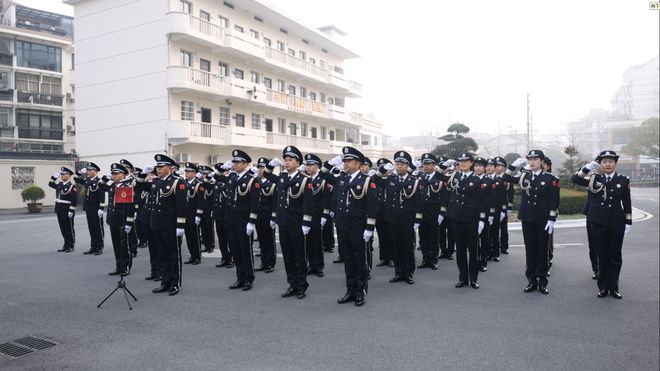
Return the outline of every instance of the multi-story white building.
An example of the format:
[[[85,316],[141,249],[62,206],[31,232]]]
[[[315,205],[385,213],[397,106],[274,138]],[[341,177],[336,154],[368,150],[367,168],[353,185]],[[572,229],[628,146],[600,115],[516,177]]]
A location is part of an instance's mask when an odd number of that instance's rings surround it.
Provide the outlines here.
[[[0,177],[0,208],[22,207],[21,189],[30,184],[36,184],[46,190],[45,204],[54,204],[54,194],[47,186],[50,176],[62,166],[73,166],[75,158],[74,143],[75,124],[73,114],[74,110],[73,57],[73,18],[24,6],[18,1],[3,0],[0,4]]]
[[[93,160],[104,168],[120,158],[127,158],[139,166],[153,161],[153,154],[165,152],[172,154],[181,162],[211,163],[228,160],[232,148],[244,148],[253,158],[281,156],[281,150],[287,145],[295,145],[304,152],[312,152],[326,158],[340,152],[341,147],[350,144],[362,149],[367,156],[380,157],[382,148],[381,123],[347,109],[347,99],[360,97],[362,85],[347,78],[343,70],[344,60],[358,56],[337,39],[344,34],[334,26],[312,29],[257,0],[226,1],[202,0],[143,0],[118,2],[113,0],[65,0],[75,7],[77,104],[77,150],[82,160]]]

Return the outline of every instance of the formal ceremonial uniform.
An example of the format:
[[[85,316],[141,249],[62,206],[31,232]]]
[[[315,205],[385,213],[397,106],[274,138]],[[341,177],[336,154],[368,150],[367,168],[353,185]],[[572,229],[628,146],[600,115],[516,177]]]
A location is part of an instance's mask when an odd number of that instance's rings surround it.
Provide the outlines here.
[[[440,213],[441,206],[441,195],[443,183],[439,175],[434,171],[430,173],[425,173],[421,175],[421,183],[423,186],[423,215],[422,222],[419,228],[419,233],[421,249],[423,260],[419,268],[428,267],[433,269],[437,269],[438,258],[439,254],[439,232],[438,217]],[[432,153],[426,153],[421,156],[421,162],[424,164],[428,163],[433,165],[437,164],[437,158]]]
[[[100,178],[96,175],[93,177],[82,177],[79,175],[74,175],[75,182],[83,186],[85,190],[85,195],[83,199],[83,210],[85,211],[90,238],[90,250],[86,253],[92,253],[96,255],[101,255],[104,245],[104,240],[103,211],[105,208],[105,202],[106,194],[99,186]],[[86,167],[100,172],[99,168],[95,163],[87,162]],[[101,210],[101,214],[99,216],[99,210]]]
[[[495,261],[499,261],[500,252],[501,248],[500,244],[501,234],[501,225],[506,217],[508,204],[507,193],[507,183],[503,180],[501,175],[494,173],[490,175],[492,191],[491,192],[494,204],[493,222],[489,228],[490,251],[488,253],[488,258]],[[489,159],[489,164],[497,165],[497,164],[502,163],[499,157],[494,158],[496,159]]]
[[[495,186],[493,179],[488,176],[485,173],[477,176],[481,180],[484,196],[484,200],[487,212],[487,220],[483,229],[479,237],[479,246],[478,250],[480,269],[484,273],[487,269],[487,262],[490,255],[491,248],[490,243],[490,228],[494,223],[496,207],[496,196],[494,190]],[[476,157],[475,162],[483,165],[484,169],[487,165],[487,160],[481,157]]]
[[[262,271],[271,272],[276,264],[276,249],[274,235],[274,231],[271,227],[271,221],[274,221],[276,217],[277,193],[277,185],[265,177],[256,179],[260,184],[260,189],[258,215],[256,226],[259,241],[261,265],[257,270]],[[259,168],[267,166],[269,159],[261,157],[258,161]]]
[[[583,178],[591,171],[586,166],[571,178],[575,184],[588,187],[589,192],[595,195],[591,200],[588,212],[588,220],[591,225],[592,238],[597,250],[599,267],[598,282],[598,287],[602,294],[607,294],[607,290],[613,296],[620,299],[618,280],[622,264],[622,247],[624,236],[632,224],[632,211],[630,191],[631,187],[629,178],[615,172],[608,174],[598,174],[590,176],[589,180]],[[603,158],[611,158],[617,161],[619,157],[614,151],[608,150],[600,153],[595,161],[600,163]]]
[[[376,222],[376,230],[378,237],[379,258],[380,260],[378,266],[393,266],[393,250],[389,238],[389,234],[386,220],[385,219],[385,215],[386,187],[377,187],[377,198],[378,202]],[[377,168],[392,161],[382,158],[377,161]],[[388,176],[384,175],[380,177],[384,180]]]
[[[592,273],[592,278],[597,279],[598,277],[599,266],[598,259],[598,255],[594,240],[592,236],[592,232],[591,223],[589,219],[589,211],[591,202],[597,200],[597,195],[592,192],[587,192],[587,199],[584,206],[582,210],[582,214],[586,216],[586,226],[588,245],[588,253],[590,261]],[[574,181],[572,183],[578,184],[578,182]]]
[[[308,177],[297,170],[291,174],[285,173],[278,175],[272,173],[274,167],[269,164],[266,168],[264,173],[267,179],[277,184],[276,222],[278,226],[280,242],[289,288],[285,296],[298,295],[303,298],[308,286],[307,277],[307,261],[305,245],[305,237],[302,229],[303,225],[311,228],[312,218],[311,209],[304,210],[306,198],[312,197],[312,190],[307,186]],[[302,154],[295,146],[287,146],[283,152],[283,157],[291,157],[297,160],[299,164],[302,160]]]
[[[526,254],[526,270],[525,275],[530,282],[525,291],[532,292],[538,283],[539,289],[542,293],[547,294],[547,274],[549,267],[548,244],[549,228],[553,228],[559,203],[557,188],[559,184],[552,175],[540,170],[535,173],[528,171],[523,171],[520,176],[512,176],[517,167],[510,165],[503,176],[503,179],[511,183],[517,183],[523,191],[518,217],[522,222],[523,236]],[[543,159],[544,155],[542,151],[533,150],[528,153],[527,158],[539,157]]]
[[[140,226],[142,237],[148,248],[150,263],[150,275],[146,278],[151,279],[161,278],[161,269],[160,265],[162,261],[159,255],[161,249],[157,247],[154,241],[153,234],[150,225],[151,216],[153,212],[158,192],[155,186],[142,186],[142,182],[137,182],[136,192],[140,193],[141,204],[137,211],[136,224]]]
[[[57,250],[61,252],[73,252],[75,245],[75,237],[74,220],[78,197],[77,192],[77,188],[73,180],[63,181],[57,182],[57,176],[51,176],[48,186],[56,190],[55,212],[57,216],[58,223],[64,242],[62,249]],[[61,173],[68,173],[73,175],[72,171],[65,167],[61,167]]]
[[[130,186],[135,187],[137,182],[137,178],[134,173],[140,173],[134,170],[139,170],[139,168],[135,168],[131,162],[125,159],[121,159],[118,163],[127,168],[128,174],[125,180]],[[137,257],[138,233],[137,228],[132,228],[128,236],[128,242],[132,257]],[[134,202],[133,204],[136,209],[139,208],[139,196],[136,191],[134,194]]]
[[[201,262],[201,255],[199,225],[204,212],[204,197],[205,189],[201,181],[195,177],[191,179],[183,179],[179,183],[185,185],[186,197],[186,221],[185,232],[186,242],[190,255],[190,259],[184,264],[191,264],[196,265]],[[198,173],[198,169],[196,165],[189,162],[185,164],[185,171],[188,173]]]
[[[335,243],[335,237],[334,218],[331,216],[335,214],[333,199],[334,201],[334,187],[330,184],[326,182],[326,188],[324,191],[325,196],[324,196],[327,201],[327,205],[324,206],[324,214],[328,216],[326,216],[327,221],[322,227],[322,243],[324,252],[332,253],[334,251]]]
[[[210,182],[213,176],[213,169],[204,165],[200,165],[199,170],[202,174],[200,180],[204,189],[203,195],[200,194],[202,207],[201,221],[199,226],[201,241],[205,248],[202,252],[212,253],[215,247],[214,223],[212,215],[213,215],[214,187]]]
[[[118,194],[128,188],[133,192],[132,179],[123,179],[122,181],[116,182],[104,177],[100,182],[101,189],[108,193],[108,201],[106,222],[109,226],[113,247],[115,259],[115,270],[109,274],[113,275],[117,274],[128,275],[132,266],[132,258],[128,242],[128,234],[125,227],[134,229],[136,213],[132,196],[130,202],[120,203],[116,202],[118,198],[126,198],[126,195]],[[122,165],[114,162],[111,166],[111,172],[114,173],[120,172],[126,174],[128,170]]]
[[[325,191],[326,187],[326,182],[318,173],[315,175],[308,175],[307,187],[311,190],[311,197],[304,199],[305,204],[304,209],[308,211],[311,216],[310,231],[305,237],[305,243],[308,266],[308,274],[315,274],[319,276],[324,276],[324,259],[322,241],[322,232],[321,219],[323,216],[324,204],[327,204]],[[305,159],[306,165],[315,164],[321,167],[322,163],[318,156],[311,154],[306,154]]]
[[[452,260],[455,249],[455,241],[453,229],[453,225],[450,219],[446,214],[446,209],[450,200],[452,192],[450,189],[449,185],[446,181],[442,181],[442,185],[440,193],[440,199],[441,209],[444,213],[444,218],[439,225],[439,244],[440,254],[439,258],[442,259]],[[438,161],[446,162],[446,158],[442,157]]]
[[[514,185],[503,177],[504,173],[503,172],[500,176],[504,182],[504,184],[506,191],[506,199],[507,201],[506,214],[504,218],[500,223],[500,237],[499,242],[500,248],[500,252],[504,254],[508,254],[509,244],[509,240],[508,225],[509,215],[513,209],[513,203],[515,192]],[[506,162],[502,159],[504,166],[507,166]]]
[[[415,270],[415,262],[414,247],[416,227],[420,225],[422,221],[423,194],[421,181],[408,174],[402,176],[395,174],[385,177],[385,165],[382,165],[373,179],[379,187],[383,188],[385,192],[385,200],[384,205],[385,219],[389,232],[389,238],[394,254],[395,275],[391,282],[406,280],[410,284],[414,283],[412,277]],[[411,156],[405,151],[395,152],[394,161],[412,163]]]
[[[220,267],[233,267],[233,259],[229,250],[228,243],[228,232],[225,225],[225,219],[227,199],[226,188],[226,183],[220,180],[221,175],[227,170],[220,168],[221,163],[215,165],[216,174],[210,182],[213,188],[213,211],[212,215],[215,223],[215,228],[218,240],[218,247],[221,253],[221,263],[215,266]]]

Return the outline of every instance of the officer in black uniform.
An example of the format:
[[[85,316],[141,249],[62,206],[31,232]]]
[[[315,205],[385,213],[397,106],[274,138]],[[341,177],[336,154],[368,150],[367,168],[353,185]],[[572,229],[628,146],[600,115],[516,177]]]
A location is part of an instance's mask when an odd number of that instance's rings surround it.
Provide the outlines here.
[[[451,220],[456,245],[457,263],[459,274],[459,280],[454,287],[461,288],[469,284],[473,289],[479,289],[478,276],[480,264],[478,258],[478,239],[486,224],[488,210],[485,199],[485,186],[473,171],[474,157],[471,153],[462,153],[458,158],[458,169],[441,177],[451,192],[450,199],[445,211],[441,210],[438,222],[443,222],[446,216]],[[451,159],[444,162],[440,168],[444,170],[448,167],[453,165],[457,162]]]
[[[197,177],[199,170],[197,166],[189,161],[184,164],[185,178],[181,183],[185,185],[186,197],[186,221],[185,234],[187,246],[191,257],[183,264],[188,264],[197,265],[201,263],[201,259],[199,225],[200,225],[204,207],[204,195],[205,189],[202,183]]]
[[[203,197],[201,201],[202,207],[201,221],[199,225],[200,234],[201,241],[205,248],[200,252],[212,253],[215,247],[215,241],[213,217],[213,207],[214,187],[209,183],[213,176],[213,170],[211,167],[204,165],[199,165],[198,168],[200,176],[199,179],[204,189]]]
[[[509,240],[508,229],[508,215],[512,212],[514,195],[514,185],[503,178],[503,176],[507,168],[507,161],[501,157],[495,157],[496,165],[496,169],[495,169],[497,176],[501,178],[504,184],[506,195],[506,208],[501,210],[500,219],[499,244],[500,253],[507,255],[509,246],[508,244]]]
[[[601,151],[597,158],[573,176],[571,180],[576,184],[588,187],[589,192],[597,195],[589,205],[588,216],[592,230],[592,238],[597,249],[599,265],[598,285],[599,291],[597,296],[602,298],[609,295],[617,299],[622,299],[619,289],[618,281],[622,263],[622,246],[625,235],[630,232],[632,224],[632,211],[629,178],[615,172],[619,156],[612,150]],[[603,173],[596,175],[591,175],[589,181],[583,178],[599,167]]]
[[[544,172],[541,166],[541,161],[545,157],[543,152],[539,150],[531,150],[527,155],[527,160],[530,171],[524,171],[518,176],[513,176],[514,172],[525,164],[525,159],[520,158],[514,161],[505,172],[503,179],[511,183],[517,183],[523,191],[518,217],[522,222],[523,235],[526,254],[526,276],[528,280],[528,284],[524,291],[528,293],[537,290],[544,294],[548,294],[547,283],[548,285],[547,273],[549,268],[548,253],[548,239],[554,228],[559,201],[557,189],[559,184],[552,175]]]
[[[252,289],[255,277],[254,272],[253,252],[250,239],[254,232],[257,219],[258,204],[260,191],[260,184],[250,170],[249,165],[251,158],[248,154],[241,150],[235,148],[232,152],[233,159],[222,166],[228,170],[230,166],[234,171],[222,179],[226,181],[227,203],[225,209],[225,225],[228,236],[229,248],[235,262],[237,281],[228,288],[233,289],[241,288],[244,292]]]
[[[439,242],[440,254],[439,259],[453,260],[453,256],[455,249],[455,243],[452,223],[446,215],[447,207],[452,193],[449,188],[447,182],[442,181],[442,187],[440,193],[441,205],[441,209],[444,213],[442,220],[439,224]],[[449,159],[444,156],[440,156],[437,163],[442,164]]]
[[[587,192],[587,198],[584,206],[581,213],[586,216],[586,226],[588,245],[588,251],[591,267],[592,279],[597,280],[599,277],[599,267],[598,256],[596,248],[594,239],[592,236],[592,231],[591,224],[589,217],[589,211],[591,202],[596,201],[598,196],[592,192]],[[600,168],[596,168],[590,175],[596,175],[601,173]],[[578,182],[573,181],[574,184]]]
[[[500,262],[500,233],[501,223],[506,216],[507,206],[507,191],[505,183],[501,176],[497,174],[496,169],[499,157],[495,157],[487,160],[487,165],[486,167],[487,175],[491,180],[491,189],[494,205],[493,222],[489,227],[489,240],[490,250],[487,259],[496,262]]]
[[[373,179],[379,187],[385,188],[385,218],[388,227],[390,240],[394,255],[395,275],[389,282],[404,281],[409,284],[414,284],[413,274],[415,269],[415,256],[414,245],[415,235],[422,221],[423,198],[420,181],[408,173],[412,160],[410,154],[404,151],[397,151],[394,156],[395,166],[391,164],[385,164],[381,166]],[[394,172],[392,176],[382,177],[389,171]]]
[[[137,190],[141,191],[143,187],[152,187],[156,193],[156,198],[151,216],[150,225],[153,241],[159,250],[158,254],[161,259],[161,286],[151,291],[155,293],[168,291],[170,296],[178,294],[182,282],[181,277],[182,266],[180,245],[177,239],[185,233],[186,217],[186,187],[180,178],[174,176],[172,170],[177,162],[165,154],[158,154],[154,156],[156,163],[157,176],[150,185],[146,180],[146,175],[141,176],[137,180],[140,185]]]
[[[479,236],[479,246],[478,251],[480,267],[479,268],[481,272],[487,272],[487,263],[491,248],[490,245],[490,236],[489,234],[490,228],[494,222],[494,219],[496,203],[495,193],[493,191],[493,180],[486,175],[486,168],[488,161],[482,157],[477,157],[474,162],[474,171],[476,176],[481,180],[487,212],[487,223],[483,230]]]
[[[377,187],[378,205],[376,223],[376,231],[378,235],[379,249],[379,256],[380,262],[375,266],[383,266],[394,267],[393,253],[393,249],[389,240],[387,223],[385,219],[385,211],[386,191],[384,187]],[[377,167],[379,168],[387,163],[391,164],[391,161],[385,158],[380,158],[377,162]],[[385,179],[391,174],[387,171],[381,178]]]
[[[150,274],[144,279],[148,280],[161,281],[161,269],[160,265],[162,260],[159,256],[159,249],[156,245],[153,239],[153,235],[150,226],[151,216],[153,212],[158,192],[155,187],[145,187],[143,183],[136,180],[136,192],[140,192],[140,206],[137,211],[136,224],[141,231],[142,237],[149,251],[150,267]],[[146,184],[152,184],[156,174],[156,170],[154,166],[149,165],[144,167],[143,171],[138,178],[144,180]]]
[[[70,252],[74,251],[75,243],[75,235],[74,222],[75,210],[77,203],[77,187],[70,177],[74,174],[72,170],[66,167],[61,167],[61,171],[55,174],[51,177],[48,186],[56,190],[56,199],[55,212],[57,216],[59,227],[64,240],[63,247],[57,252]],[[60,176],[62,181],[57,181]]]
[[[371,279],[371,272],[373,268],[373,252],[374,248],[373,246],[374,238],[372,237],[367,244],[367,257],[368,271],[369,273],[368,278]],[[369,158],[365,156],[362,161],[360,168],[360,172],[366,175],[370,176],[375,175],[376,171],[372,170],[373,164]]]
[[[100,179],[97,174],[101,170],[94,162],[87,162],[85,167],[78,171],[73,177],[76,183],[81,184],[85,189],[85,195],[83,201],[83,209],[86,214],[91,246],[89,250],[82,254],[88,254],[101,255],[104,245],[104,234],[103,217],[105,205],[105,192],[99,189],[99,185]]]
[[[314,154],[307,154],[305,157],[305,171],[308,177],[307,187],[311,189],[311,197],[305,199],[305,210],[309,210],[312,217],[309,233],[305,237],[306,254],[309,267],[307,274],[322,277],[324,276],[324,260],[322,242],[322,225],[327,222],[327,217],[323,216],[324,203],[328,204],[325,196],[326,182],[323,178],[319,176],[322,162],[320,158]]]
[[[117,198],[125,198],[126,196],[117,192],[127,192],[123,190],[127,188],[132,188],[132,179],[127,179],[128,170],[125,166],[119,163],[113,163],[111,166],[111,179],[104,175],[98,184],[103,191],[108,193],[107,222],[110,230],[115,258],[115,269],[108,275],[116,275],[127,276],[130,272],[132,264],[132,257],[129,249],[128,240],[128,235],[134,227],[135,221],[135,211],[134,202],[119,203],[115,202]]]
[[[296,295],[299,300],[305,297],[308,286],[307,277],[307,266],[305,246],[305,237],[311,230],[312,217],[310,203],[304,200],[312,196],[312,191],[308,185],[309,178],[299,170],[303,158],[302,154],[295,146],[287,146],[283,151],[284,164],[277,158],[270,161],[264,172],[266,178],[278,185],[277,192],[276,220],[279,231],[280,242],[289,286],[281,297],[289,297]],[[273,169],[283,164],[286,170],[286,174],[276,175],[272,173]]]
[[[353,301],[357,307],[364,305],[368,286],[368,268],[366,258],[367,243],[373,236],[376,220],[378,197],[377,187],[370,177],[359,170],[364,156],[360,151],[352,147],[344,147],[342,151],[343,155],[338,156],[323,165],[322,175],[329,183],[334,183],[337,194],[336,221],[339,250],[343,257],[345,269],[347,293],[336,301],[341,304]],[[335,177],[331,175],[331,169],[338,166],[346,170],[341,176]]]
[[[259,174],[260,192],[258,215],[256,226],[259,241],[261,266],[254,271],[262,271],[266,273],[272,273],[276,264],[276,249],[274,235],[276,214],[275,210],[277,202],[276,191],[278,185],[267,179],[265,175],[265,169],[270,161],[268,158],[262,157],[257,160],[257,166]]]
[[[228,247],[228,233],[225,224],[225,219],[227,199],[226,188],[226,182],[220,181],[228,169],[224,169],[222,163],[218,163],[214,165],[214,171],[212,179],[209,181],[211,186],[213,187],[213,218],[218,239],[218,246],[221,253],[221,262],[215,266],[219,268],[221,267],[232,268],[234,267],[233,259]]]
[[[548,157],[546,155],[542,161],[542,167],[545,172],[553,176],[555,181],[560,184],[560,180],[557,176],[552,173],[552,160]],[[554,253],[554,230],[549,236],[548,243],[548,247],[549,255],[548,253],[549,264],[549,268],[551,268],[553,263]],[[556,193],[557,193],[556,197],[560,200],[560,186],[559,186],[555,188]],[[559,215],[559,209],[557,209],[556,212],[557,218]],[[550,274],[550,270],[548,270],[548,277]]]
[[[444,183],[436,173],[437,157],[430,153],[424,153],[421,157],[421,161],[423,168],[423,172],[421,176],[421,180],[423,187],[423,215],[422,222],[419,228],[419,233],[422,256],[422,263],[416,268],[430,268],[436,271],[438,262],[439,250],[439,231],[438,233],[439,225],[437,221],[440,213],[441,203],[441,191]]]
[[[135,168],[131,162],[125,159],[122,159],[118,162],[125,167],[128,172],[126,179],[128,182],[130,179],[131,186],[135,187],[136,183],[136,175]],[[138,236],[136,228],[133,228],[128,235],[128,242],[132,257],[136,257],[137,255]],[[135,199],[134,202],[134,206],[139,205],[138,194],[134,194]]]

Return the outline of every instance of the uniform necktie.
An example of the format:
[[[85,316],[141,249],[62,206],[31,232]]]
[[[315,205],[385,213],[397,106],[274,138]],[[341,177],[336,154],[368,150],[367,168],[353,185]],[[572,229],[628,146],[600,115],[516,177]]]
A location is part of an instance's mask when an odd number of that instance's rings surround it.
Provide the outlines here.
[[[611,181],[611,177],[610,176],[606,176],[606,183],[609,183]]]

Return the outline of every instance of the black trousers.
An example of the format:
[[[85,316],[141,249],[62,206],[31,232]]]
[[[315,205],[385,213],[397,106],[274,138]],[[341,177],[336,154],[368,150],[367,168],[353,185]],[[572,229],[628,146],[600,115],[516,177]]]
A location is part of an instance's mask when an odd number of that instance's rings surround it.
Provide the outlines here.
[[[445,217],[441,225],[440,223],[438,230],[439,232],[439,245],[441,254],[445,256],[450,256],[454,254],[455,248],[455,241],[453,229],[453,224],[449,218]]]
[[[305,236],[306,254],[310,270],[323,271],[324,267],[324,259],[322,241],[322,228],[320,224],[320,216],[312,218],[311,228],[307,236]]]
[[[549,268],[551,263],[554,257],[554,230],[553,233],[548,236],[548,254]]]
[[[368,270],[369,274],[372,271],[373,267],[373,252],[374,248],[373,245],[374,239],[372,236],[367,243],[366,246],[366,258]]]
[[[622,247],[624,236],[625,224],[615,225],[601,225],[592,223],[592,237],[597,250],[598,255],[599,269],[598,288],[602,290],[619,290],[618,282],[622,264]]]
[[[124,229],[124,226],[110,226],[110,230],[116,264],[116,270],[120,272],[124,272],[129,271],[132,265],[132,257],[130,253],[128,242],[128,236]]]
[[[213,220],[210,216],[206,216],[201,218],[201,224],[200,222],[202,241],[206,248],[213,250],[215,246],[214,225]]]
[[[366,250],[367,244],[364,240],[360,231],[343,230],[338,230],[337,233],[340,253],[344,261],[344,265],[346,280],[347,293],[353,296],[366,294],[368,281],[368,277],[367,254]]]
[[[260,250],[261,258],[261,265],[265,267],[274,267],[276,263],[276,248],[274,240],[274,233],[273,229],[271,229],[269,220],[262,220],[261,218],[257,220],[256,227],[258,238]]]
[[[389,238],[388,225],[384,218],[384,215],[379,215],[376,220],[376,231],[378,236],[379,248],[379,260],[386,261],[393,260],[393,250]]]
[[[421,250],[424,262],[431,264],[437,264],[439,252],[439,226],[436,221],[424,220],[419,227],[419,233]]]
[[[415,232],[412,224],[399,225],[390,223],[388,223],[389,237],[390,242],[393,249],[393,253],[396,276],[412,276],[415,270],[415,249],[414,244]]]
[[[595,242],[593,236],[592,227],[591,223],[587,220],[586,226],[588,242],[589,257],[591,266],[593,272],[599,272],[599,260]]]
[[[137,242],[137,246],[143,246],[147,241],[146,242],[146,237],[143,232],[142,224],[136,222],[134,226],[136,234]]]
[[[104,235],[103,218],[98,216],[97,210],[86,210],[85,212],[89,231],[90,235],[90,246],[92,251],[101,251],[104,245],[103,241]]]
[[[307,264],[305,246],[305,238],[300,225],[294,225],[290,226],[278,224],[280,241],[288,284],[299,291],[305,291],[309,285],[306,280],[307,276]]]
[[[482,233],[479,236],[478,240],[479,244],[478,249],[479,261],[482,266],[487,267],[487,259],[490,253],[490,243],[489,228],[490,226],[486,220]]]
[[[499,214],[496,214],[492,225],[488,226],[489,230],[489,239],[490,249],[487,257],[500,257],[500,218]]]
[[[181,286],[182,282],[181,272],[182,272],[181,252],[179,239],[177,238],[175,229],[161,230],[151,229],[153,242],[158,250],[158,256],[160,260],[161,276],[162,277],[161,284],[166,287],[177,286]]]
[[[68,211],[64,210],[56,213],[59,227],[64,241],[63,247],[67,248],[74,248],[75,244],[75,240],[74,217],[68,218]]]
[[[334,222],[332,218],[328,218],[326,224],[322,228],[322,242],[323,248],[329,250],[334,249],[335,244],[334,229]]]
[[[507,252],[509,247],[508,220],[508,213],[511,211],[507,211],[507,215],[500,223],[500,251],[503,252]]]
[[[459,271],[459,281],[468,282],[477,282],[479,270],[478,251],[478,221],[464,222],[452,221],[452,225],[456,246],[456,260]]]
[[[159,276],[161,275],[161,267],[160,269],[161,260],[159,256],[159,250],[156,245],[153,239],[152,231],[148,223],[138,222],[142,233],[143,243],[146,243],[148,246],[149,255],[150,259],[150,270],[152,274]]]
[[[194,217],[191,221],[190,218],[186,218],[185,231],[186,242],[188,250],[190,254],[191,259],[197,260],[201,260],[200,242],[198,226],[194,222]]]
[[[246,226],[249,222],[245,221],[245,223],[230,223],[226,225],[226,229],[227,233],[230,251],[235,264],[237,280],[244,283],[253,282],[255,277],[254,272],[253,252],[250,241],[251,237],[246,234]]]
[[[213,219],[215,220],[215,228],[218,239],[218,246],[221,253],[222,260],[231,260],[233,259],[229,250],[228,245],[227,231],[226,230],[224,220]]]
[[[526,255],[526,276],[530,281],[534,281],[538,280],[539,284],[543,286],[547,285],[548,281],[546,276],[549,268],[548,241],[549,236],[545,228],[545,223],[535,223],[522,221],[522,226]]]
[[[128,235],[128,243],[130,250],[131,254],[137,254],[137,249],[138,241],[136,229],[134,227]]]

